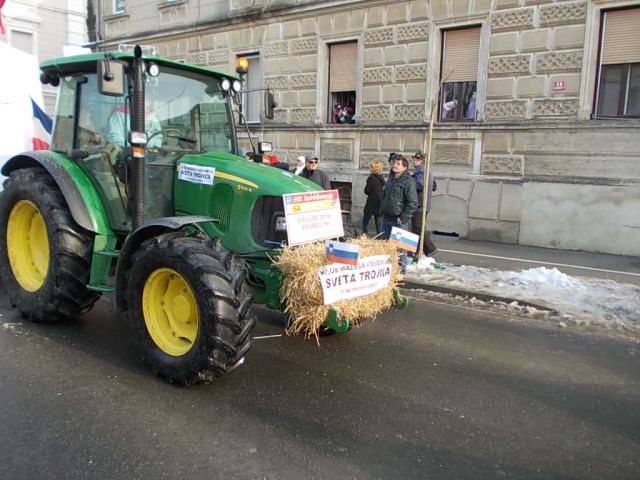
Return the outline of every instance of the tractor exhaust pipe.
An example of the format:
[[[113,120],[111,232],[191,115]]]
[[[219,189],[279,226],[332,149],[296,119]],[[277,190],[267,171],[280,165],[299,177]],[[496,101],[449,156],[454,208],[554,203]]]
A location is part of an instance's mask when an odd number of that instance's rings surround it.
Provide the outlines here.
[[[132,169],[133,199],[133,229],[137,228],[145,222],[145,212],[146,208],[145,201],[145,153],[146,145],[133,145]],[[145,67],[140,46],[136,45],[134,49],[132,107],[132,113],[131,124],[133,132],[145,132]]]

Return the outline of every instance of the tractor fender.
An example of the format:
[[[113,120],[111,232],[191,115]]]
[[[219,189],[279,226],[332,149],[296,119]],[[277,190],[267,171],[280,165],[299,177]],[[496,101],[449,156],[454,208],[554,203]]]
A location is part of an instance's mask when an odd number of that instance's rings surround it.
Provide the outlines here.
[[[145,223],[136,229],[128,236],[120,250],[116,272],[116,288],[115,303],[116,311],[122,312],[127,310],[127,306],[125,298],[125,293],[127,285],[126,273],[131,265],[131,258],[133,254],[144,241],[150,238],[169,232],[178,230],[188,225],[196,225],[203,222],[216,222],[219,220],[205,216],[192,215],[188,216],[165,217],[149,221]]]
[[[26,168],[42,167],[52,176],[61,190],[70,210],[72,217],[77,224],[88,231],[101,235],[108,235],[112,234],[108,221],[108,218],[99,195],[97,191],[85,173],[73,162],[63,155],[52,151],[32,151],[19,154],[9,159],[4,165],[0,171],[4,176],[9,176],[13,171]]]

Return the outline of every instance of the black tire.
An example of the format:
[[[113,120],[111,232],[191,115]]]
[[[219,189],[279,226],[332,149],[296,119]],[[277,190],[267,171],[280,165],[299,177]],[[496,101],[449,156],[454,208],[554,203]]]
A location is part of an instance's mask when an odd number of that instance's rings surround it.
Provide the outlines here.
[[[54,322],[79,315],[91,308],[100,297],[100,293],[85,288],[89,284],[93,243],[93,233],[86,231],[75,222],[59,187],[47,171],[41,168],[27,168],[12,172],[0,200],[0,273],[3,279],[4,286],[9,293],[12,305],[17,307],[23,317],[35,322]],[[16,238],[8,239],[8,223],[12,209],[28,202],[36,208],[44,223],[49,259],[42,284],[29,291],[17,279],[8,255],[8,243],[15,245],[20,242]]]
[[[245,289],[246,266],[242,261],[220,246],[219,242],[195,237],[186,237],[179,233],[170,233],[144,241],[132,258],[132,265],[127,273],[128,290],[126,294],[129,318],[136,333],[136,338],[144,358],[155,374],[171,382],[185,386],[198,383],[209,383],[215,377],[224,376],[240,364],[252,343],[252,332],[255,325],[255,316],[251,307],[252,296]],[[185,338],[171,331],[175,326],[164,309],[168,307],[153,306],[153,286],[158,274],[167,275],[167,270],[176,274],[180,281],[191,289],[197,323],[193,337],[185,342],[186,351],[172,352],[160,343],[168,338],[169,347]],[[160,338],[152,336],[146,321],[154,328],[164,329],[165,336]]]

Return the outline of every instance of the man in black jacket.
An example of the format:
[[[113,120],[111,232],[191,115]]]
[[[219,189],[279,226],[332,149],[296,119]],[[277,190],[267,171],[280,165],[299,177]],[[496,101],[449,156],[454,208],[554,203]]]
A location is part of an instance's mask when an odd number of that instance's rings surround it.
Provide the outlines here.
[[[325,190],[330,190],[331,188],[329,177],[326,173],[318,169],[318,165],[319,161],[318,157],[305,157],[305,167],[300,176],[310,180],[319,185]]]
[[[410,231],[410,222],[414,213],[418,206],[418,198],[415,181],[408,172],[409,161],[402,156],[397,156],[391,163],[391,175],[385,185],[383,198],[380,211],[383,218],[382,226],[383,230],[382,239],[389,239],[393,225],[394,226]],[[401,275],[405,275],[408,261],[406,251],[403,250],[400,257],[401,269]]]

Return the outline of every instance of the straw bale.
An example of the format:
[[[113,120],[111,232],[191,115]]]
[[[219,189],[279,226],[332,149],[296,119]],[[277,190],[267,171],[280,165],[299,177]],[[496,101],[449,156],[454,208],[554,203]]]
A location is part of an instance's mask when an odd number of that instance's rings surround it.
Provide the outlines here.
[[[291,248],[285,248],[280,256],[274,260],[284,276],[280,297],[286,306],[285,313],[289,314],[289,326],[286,332],[291,335],[305,334],[305,339],[315,335],[317,341],[320,328],[326,319],[331,308],[338,308],[341,318],[348,318],[351,323],[358,325],[365,319],[373,319],[393,304],[393,291],[396,287],[399,273],[398,256],[397,249],[387,241],[374,240],[364,236],[347,240],[359,245],[359,259],[376,255],[390,255],[392,267],[391,279],[387,287],[372,294],[340,301],[333,305],[323,305],[323,289],[316,271],[329,263],[326,257],[325,242],[315,242]]]

